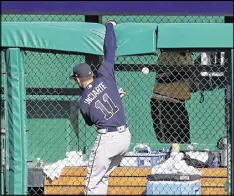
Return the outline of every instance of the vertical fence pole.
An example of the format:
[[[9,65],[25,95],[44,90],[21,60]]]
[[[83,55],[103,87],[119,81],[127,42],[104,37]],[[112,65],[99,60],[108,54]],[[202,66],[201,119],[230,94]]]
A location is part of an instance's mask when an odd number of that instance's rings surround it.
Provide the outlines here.
[[[6,150],[6,140],[5,129],[6,131],[5,124],[5,112],[6,114],[5,105],[5,101],[6,99],[5,94],[5,90],[0,93],[3,93],[3,100],[1,94],[1,101],[3,101],[4,105],[4,115],[2,116],[1,117],[1,195],[5,195],[6,193]],[[1,76],[2,76],[4,81],[3,84],[5,85],[6,83],[6,76],[5,71],[6,73],[6,67],[5,63],[1,63],[3,64],[1,65],[3,69],[2,70]],[[1,111],[1,115],[2,115],[2,109]],[[3,87],[5,87],[4,86],[0,86]]]
[[[233,125],[232,121],[233,113],[233,81],[233,74],[234,58],[234,50],[231,50],[231,58],[229,62],[231,62],[230,67],[231,65],[230,71],[231,69],[231,100],[232,100],[230,104],[231,104],[230,113],[230,136],[231,152],[231,167],[228,168],[231,168],[231,171],[227,173],[230,173],[231,175],[231,186],[229,184],[229,194],[233,195],[234,193],[234,184],[233,186],[234,179],[233,174],[232,174],[234,166],[233,159],[234,155],[233,154],[233,140],[234,142],[233,133]],[[227,23],[233,23],[233,16],[225,16],[224,18],[224,22]],[[230,190],[231,187],[231,191]]]
[[[233,103],[233,90],[234,92],[233,88],[234,86],[233,82],[234,80],[233,78],[234,74],[233,76],[234,64],[234,49],[232,49],[231,52],[231,101],[232,99],[231,104],[231,116],[230,120],[231,126],[231,195],[234,195],[234,173],[233,175],[234,167],[234,161],[233,163],[234,157],[234,146],[233,141],[234,143],[233,124],[233,108],[234,110]]]
[[[5,164],[5,194],[9,193],[9,138],[8,134],[9,136],[7,129],[8,131],[8,124],[6,122],[8,118],[7,107],[7,78],[7,74],[5,74],[4,78],[4,109],[4,117],[5,133],[5,159],[6,157]],[[7,66],[5,61],[5,73],[7,72]],[[4,53],[5,57],[6,55],[6,50]]]
[[[12,195],[19,195],[26,194],[27,190],[27,170],[26,147],[26,108],[25,95],[26,97],[25,88],[24,67],[23,60],[21,52],[19,48],[10,48],[6,50],[5,56],[6,62],[7,82],[5,87],[6,91],[6,126],[6,130],[8,137],[8,160],[8,165],[9,169],[8,174],[8,181],[9,185],[7,194]]]
[[[1,155],[0,159],[1,163],[0,162],[1,170],[1,182],[0,191],[0,195],[4,195],[4,185],[5,187],[4,180],[4,176],[3,167],[2,163],[4,158],[3,157],[3,152],[2,154],[3,150],[3,147],[4,149],[3,145],[2,130],[1,133],[1,150],[0,157]]]

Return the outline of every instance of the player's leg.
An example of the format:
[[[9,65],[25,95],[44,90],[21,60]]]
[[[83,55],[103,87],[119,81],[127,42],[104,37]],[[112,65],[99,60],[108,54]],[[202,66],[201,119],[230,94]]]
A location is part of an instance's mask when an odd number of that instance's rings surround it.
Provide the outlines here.
[[[116,132],[112,132],[107,134],[101,134],[97,136],[94,146],[91,152],[87,170],[86,185],[86,191],[85,193],[89,195],[94,194],[107,194],[108,182],[108,177],[111,172],[118,166],[121,160],[124,155],[128,150],[129,144],[130,146],[131,135],[129,131],[127,131],[120,133]]]
[[[107,194],[108,188],[108,180],[109,176],[120,163],[122,159],[124,156],[124,154],[120,155],[118,155],[113,158],[112,159],[111,163],[106,173],[102,179],[102,180],[99,185],[99,187],[101,191],[101,192],[103,195]]]
[[[111,162],[108,169],[105,174],[100,183],[100,189],[101,189],[103,194],[105,194],[107,193],[108,185],[108,178],[109,176],[120,163],[125,154],[127,153],[130,145],[131,139],[131,134],[129,130],[126,131],[122,133],[117,133],[121,137],[114,138],[113,136],[112,141],[115,140],[112,144],[115,144],[111,146],[116,149],[119,149],[119,153],[113,157],[110,157]],[[114,154],[115,152],[115,150],[111,150],[113,151]]]
[[[90,195],[101,194],[100,191],[101,191],[99,187],[100,182],[105,174],[108,168],[111,161],[110,161],[106,155],[106,148],[105,143],[106,143],[104,133],[102,136],[101,134],[97,136],[93,147],[91,151],[88,164],[87,169],[86,183],[85,194]]]

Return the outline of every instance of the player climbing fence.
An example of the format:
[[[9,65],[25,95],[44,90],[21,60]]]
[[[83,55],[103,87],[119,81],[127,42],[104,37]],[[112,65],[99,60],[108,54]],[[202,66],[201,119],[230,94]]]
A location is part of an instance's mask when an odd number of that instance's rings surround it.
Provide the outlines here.
[[[196,186],[198,192],[205,194],[227,194],[224,184],[229,181],[231,153],[230,148],[231,112],[231,50],[218,48],[199,50],[194,49],[190,51],[177,49],[172,51],[158,50],[154,54],[132,55],[120,56],[116,58],[116,75],[117,83],[126,93],[122,100],[124,105],[128,124],[132,134],[132,142],[128,153],[119,166],[110,176],[108,194],[136,194],[153,193],[151,189],[154,185],[148,182],[159,182],[160,186],[167,188],[160,190],[153,190],[160,194],[177,194],[182,185],[186,187]],[[67,79],[71,75],[73,65],[79,63],[90,62],[95,73],[102,61],[101,56],[50,50],[34,50],[27,48],[21,50],[25,68],[26,103],[27,155],[27,164],[28,172],[27,187],[29,195],[52,194],[82,194],[84,190],[85,169],[90,151],[96,135],[95,128],[86,126],[79,112],[75,110],[77,101],[80,94],[77,85]],[[223,23],[223,17],[194,17],[128,16],[102,16],[103,25],[109,19],[114,19],[120,24],[125,22],[144,23],[181,23],[185,22],[198,23]],[[174,166],[168,171],[164,168],[164,173],[169,174],[170,170],[183,172],[182,168],[187,168],[186,172],[190,172],[197,175],[203,174],[194,184],[189,182],[175,186],[173,190],[169,184],[165,185],[163,181],[175,181],[175,176],[167,175],[164,180],[155,180],[153,176],[147,179],[152,167],[158,165],[152,171],[157,172],[168,163]],[[4,15],[3,21],[72,21],[78,21],[84,22],[84,16],[49,16],[37,15],[20,16]],[[6,88],[6,52],[5,47],[1,52],[2,67],[5,71],[2,72],[2,94],[3,100],[1,108],[2,115],[6,117],[4,109]],[[183,153],[183,159],[178,161],[185,167],[178,167],[169,152],[179,149]],[[147,74],[141,73],[144,66],[150,70]],[[6,191],[10,192],[9,185],[6,185]],[[195,169],[192,171],[186,166],[191,166]],[[192,194],[188,190],[183,193]],[[1,129],[5,129],[4,122]],[[171,145],[175,143],[180,145]]]

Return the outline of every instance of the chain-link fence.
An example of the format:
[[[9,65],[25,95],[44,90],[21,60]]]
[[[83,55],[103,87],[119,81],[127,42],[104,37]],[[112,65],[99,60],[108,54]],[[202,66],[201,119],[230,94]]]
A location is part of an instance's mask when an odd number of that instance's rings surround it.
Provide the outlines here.
[[[183,194],[191,194],[190,188],[194,190],[193,194],[198,193],[201,185],[201,194],[227,194],[225,187],[228,177],[230,162],[226,160],[230,155],[230,150],[225,150],[230,138],[229,132],[230,128],[230,53],[226,51],[218,50],[199,52],[178,51],[174,52],[159,51],[155,54],[148,55],[126,56],[116,58],[116,73],[117,85],[127,93],[122,99],[126,114],[127,121],[132,134],[132,139],[129,152],[123,159],[119,166],[110,176],[108,194],[145,194],[153,185],[146,182],[155,181],[158,194],[177,194],[184,188]],[[28,142],[28,195],[59,194],[82,194],[84,190],[87,161],[94,141],[97,134],[94,129],[86,125],[81,115],[76,109],[76,103],[80,95],[77,86],[68,79],[75,64],[90,61],[95,73],[101,62],[97,56],[40,51],[24,50],[24,59],[26,75],[26,94]],[[224,17],[166,16],[102,16],[103,25],[108,19],[113,19],[120,23],[128,22],[151,23],[181,23],[185,22],[198,23],[224,23]],[[68,15],[2,15],[2,21],[69,21],[84,22],[84,16]],[[202,178],[196,179],[197,175],[189,175],[189,179],[183,179],[183,183],[178,181],[177,176],[167,174],[176,170],[182,172],[186,171],[203,173]],[[153,171],[164,171],[165,175],[148,176],[151,172],[152,165],[158,165]],[[146,75],[141,72],[145,66],[151,71]],[[179,147],[182,154],[172,155]],[[171,165],[169,172],[162,168],[166,165]],[[145,151],[146,145],[150,148],[150,153]],[[191,169],[196,167],[196,171]]]
[[[181,143],[181,150],[186,150],[190,143],[199,143],[195,150],[200,150],[200,159],[192,158],[186,155],[186,163],[197,168],[206,167],[219,167],[220,162],[216,163],[218,156],[216,145],[220,137],[227,136],[228,118],[229,114],[225,109],[229,102],[225,102],[227,95],[225,90],[229,83],[229,74],[227,60],[222,54],[219,58],[218,55],[210,56],[210,61],[203,57],[206,53],[165,53],[143,56],[119,57],[116,62],[117,80],[118,86],[123,88],[128,94],[123,98],[128,124],[133,135],[130,150],[138,143],[146,144],[155,151],[163,150],[164,144]],[[87,148],[85,160],[86,161],[96,135],[95,131],[91,128],[86,126],[81,116],[72,110],[80,94],[74,85],[67,80],[73,64],[85,61],[85,57],[77,55],[54,54],[25,51],[25,63],[27,75],[27,110],[29,137],[29,161],[33,161],[38,157],[46,163],[50,164],[63,159],[71,151],[83,151]],[[58,180],[45,181],[45,190],[47,194],[55,193],[59,194],[66,190],[75,194],[80,192],[79,185],[84,185],[84,174],[78,172],[71,168],[66,170],[70,175],[63,174]],[[113,177],[110,183],[110,194],[117,194],[127,181],[129,193],[133,194],[144,188],[144,179],[138,179],[139,184],[133,181],[134,172],[130,176],[120,177]],[[223,187],[227,177],[210,179],[206,184]],[[125,157],[120,167],[129,166],[136,166],[138,162],[134,162],[134,157]],[[60,164],[56,165],[50,165],[52,172],[59,172]],[[144,67],[148,67],[150,72],[147,76],[140,71]],[[217,172],[221,175],[225,171],[217,168]],[[211,152],[209,153],[201,151],[207,149]],[[79,176],[74,176],[76,172]]]
[[[103,24],[104,23],[108,20],[113,19],[118,23],[223,23],[224,21],[224,17],[218,16],[166,16],[142,15],[123,15],[125,16],[119,15],[107,15],[102,17]]]

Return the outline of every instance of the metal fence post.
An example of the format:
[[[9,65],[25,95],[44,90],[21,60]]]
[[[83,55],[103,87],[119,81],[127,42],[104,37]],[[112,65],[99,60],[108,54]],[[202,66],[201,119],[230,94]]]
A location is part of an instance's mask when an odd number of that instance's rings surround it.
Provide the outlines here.
[[[21,52],[19,48],[10,48],[6,50],[5,56],[6,62],[7,82],[5,87],[6,91],[6,132],[8,132],[8,140],[9,148],[7,149],[9,157],[8,161],[9,167],[8,182],[9,180],[9,190],[7,194],[13,195],[18,194],[26,194],[27,190],[27,174],[26,143],[25,139],[26,137],[26,115],[25,88],[24,67],[23,60]]]
[[[231,116],[230,120],[231,126],[231,138],[230,136],[231,142],[231,195],[234,195],[234,177],[233,173],[234,165],[233,159],[234,157],[233,140],[234,142],[233,134],[234,136],[233,131],[233,107],[234,109],[233,104],[233,76],[234,60],[234,49],[232,49],[231,52],[231,98],[232,96],[231,101],[232,99],[231,104]]]

